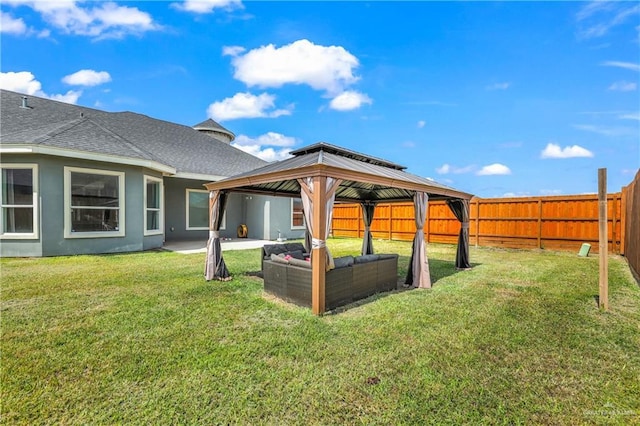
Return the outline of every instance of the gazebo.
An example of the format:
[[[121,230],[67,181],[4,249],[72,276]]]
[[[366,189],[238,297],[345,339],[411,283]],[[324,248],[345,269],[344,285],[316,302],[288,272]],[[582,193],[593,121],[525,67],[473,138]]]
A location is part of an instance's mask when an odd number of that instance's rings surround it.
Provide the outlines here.
[[[431,283],[425,249],[423,228],[425,220],[428,200],[445,200],[461,224],[455,264],[458,269],[469,269],[469,201],[472,195],[425,178],[405,172],[406,167],[326,143],[320,142],[291,152],[292,157],[257,169],[204,185],[210,192],[210,237],[208,242],[205,266],[205,279],[227,280],[230,276],[221,253],[219,231],[228,192],[252,193],[274,196],[298,197],[302,199],[307,235],[306,247],[311,254],[312,284],[312,310],[314,314],[322,314],[325,310],[325,274],[332,266],[332,259],[326,245],[335,202],[361,203],[365,228],[362,254],[373,253],[372,239],[370,228],[376,204],[382,202],[399,202],[414,201],[416,232],[414,237],[411,261],[406,283],[415,287],[430,288]]]

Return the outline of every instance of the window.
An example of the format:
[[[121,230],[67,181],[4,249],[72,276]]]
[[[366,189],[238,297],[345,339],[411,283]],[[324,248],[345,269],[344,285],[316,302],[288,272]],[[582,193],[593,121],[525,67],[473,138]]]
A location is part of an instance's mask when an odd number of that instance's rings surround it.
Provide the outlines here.
[[[37,164],[12,164],[2,166],[0,178],[1,204],[0,229],[0,237],[7,239],[33,239],[38,238],[38,215]]]
[[[123,172],[119,172],[65,167],[65,238],[116,237],[125,235],[124,212],[124,182],[125,176]]]
[[[209,191],[203,190],[187,189],[186,212],[187,221],[186,228],[188,230],[209,230]],[[223,216],[220,228],[222,230],[226,229],[226,211]]]
[[[186,215],[187,219],[186,230],[209,230],[208,220],[209,222],[209,192],[205,190],[201,190],[187,189],[187,199],[186,206],[187,210]]]
[[[291,229],[304,229],[306,228],[305,224],[303,208],[302,200],[298,198],[291,198]]]
[[[163,197],[163,183],[162,179],[148,176],[145,176],[145,186],[144,190],[145,208],[144,217],[145,235],[155,235],[162,234],[164,226]]]

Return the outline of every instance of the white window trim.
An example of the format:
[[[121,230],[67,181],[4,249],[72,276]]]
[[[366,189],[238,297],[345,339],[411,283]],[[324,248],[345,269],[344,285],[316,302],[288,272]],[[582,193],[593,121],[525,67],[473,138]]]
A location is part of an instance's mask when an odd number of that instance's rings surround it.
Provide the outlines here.
[[[70,167],[64,166],[64,238],[88,238],[125,237],[125,173],[107,170]],[[119,191],[119,222],[118,231],[88,232],[72,232],[71,219],[71,172],[91,174],[98,174],[118,177]]]
[[[295,197],[297,198],[291,198],[290,201],[290,222],[291,230],[305,230],[306,226],[305,225],[299,226],[294,225],[293,223],[293,219],[294,215],[293,216],[294,210],[294,199],[302,199]],[[304,212],[303,214],[303,224],[305,220],[304,216]]]
[[[144,235],[147,236],[156,235],[160,235],[164,234],[164,192],[163,179],[151,176],[144,175],[144,196],[143,200],[144,204],[144,225]],[[147,230],[147,214],[148,210],[147,203],[147,182],[152,182],[159,183],[159,229],[155,230]]]
[[[204,193],[209,194],[210,191],[206,190],[193,189],[187,188],[185,194],[185,230],[209,230],[209,227],[189,227],[189,195],[191,192],[200,193]],[[225,210],[220,228],[220,230],[226,230],[226,212]]]
[[[33,198],[32,202],[33,212],[33,233],[7,233],[1,232],[4,228],[4,224],[0,223],[0,234],[0,239],[39,239],[39,194],[38,181],[39,183],[38,174],[38,164],[22,163],[5,163],[0,165],[1,169],[32,169],[32,178]],[[0,221],[1,223],[3,215],[0,208]],[[0,196],[0,204],[2,199]],[[4,204],[1,208],[5,208]]]

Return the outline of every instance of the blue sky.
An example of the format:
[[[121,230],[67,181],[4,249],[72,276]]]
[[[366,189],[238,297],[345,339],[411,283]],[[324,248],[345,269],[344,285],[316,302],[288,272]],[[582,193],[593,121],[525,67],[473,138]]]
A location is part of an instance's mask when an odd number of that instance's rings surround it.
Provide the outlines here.
[[[483,197],[524,196],[593,193],[597,191],[597,168],[608,168],[608,190],[614,192],[630,182],[640,166],[640,5],[636,2],[257,2],[220,0],[185,2],[106,2],[2,0],[0,87],[110,111],[131,111],[191,126],[211,117],[236,134],[236,146],[270,160],[285,158],[289,151],[321,140],[405,165],[408,171]]]

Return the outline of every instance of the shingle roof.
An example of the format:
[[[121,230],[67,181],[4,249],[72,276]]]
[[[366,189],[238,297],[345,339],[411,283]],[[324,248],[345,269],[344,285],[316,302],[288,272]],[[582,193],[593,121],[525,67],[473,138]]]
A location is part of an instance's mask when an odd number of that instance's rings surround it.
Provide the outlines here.
[[[27,97],[29,108],[21,108],[22,94],[4,90],[0,90],[0,144],[17,144],[40,145],[153,161],[176,168],[177,173],[189,173],[213,176],[230,176],[263,166],[266,162],[190,127],[157,119],[131,112],[107,112],[32,96]]]

